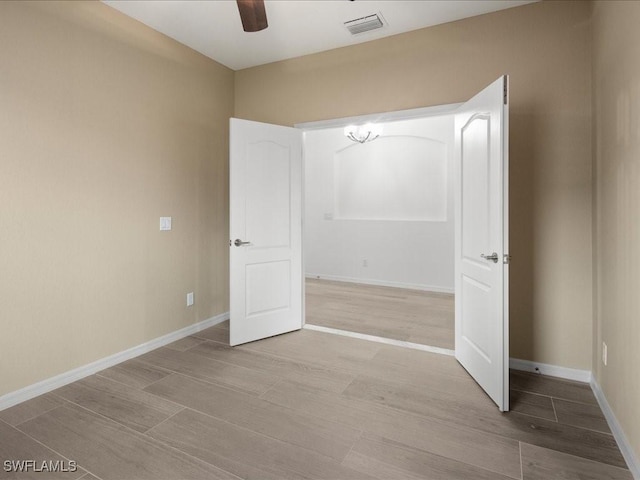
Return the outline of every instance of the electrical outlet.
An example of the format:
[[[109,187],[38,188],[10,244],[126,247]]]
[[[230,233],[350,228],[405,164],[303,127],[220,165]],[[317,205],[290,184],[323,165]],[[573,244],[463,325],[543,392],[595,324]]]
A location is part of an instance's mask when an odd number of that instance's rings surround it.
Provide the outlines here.
[[[604,342],[602,342],[602,361],[605,367],[606,365],[607,367],[608,355],[608,348],[606,343]]]
[[[172,228],[172,217],[160,217],[160,231],[170,231]]]
[[[363,259],[362,264],[363,267],[368,267],[368,261],[367,259]]]
[[[192,306],[193,306],[194,302],[194,294],[195,293],[191,292],[187,294],[187,307]]]

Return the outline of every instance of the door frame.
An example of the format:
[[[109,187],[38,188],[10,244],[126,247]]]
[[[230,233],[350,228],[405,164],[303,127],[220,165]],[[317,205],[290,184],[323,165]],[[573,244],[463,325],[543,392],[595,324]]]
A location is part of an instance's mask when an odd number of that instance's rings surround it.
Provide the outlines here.
[[[304,134],[307,131],[346,127],[346,126],[352,124],[377,123],[395,121],[426,118],[448,115],[454,115],[456,111],[464,102],[458,103],[446,104],[388,112],[378,113],[316,121],[297,123],[293,127],[299,129],[303,132],[302,147],[302,239],[302,317],[301,326],[304,327],[306,323],[306,293],[305,260],[304,256],[305,252],[305,227],[306,223],[305,214],[306,210],[305,205],[305,184],[306,162],[305,150],[306,146]]]

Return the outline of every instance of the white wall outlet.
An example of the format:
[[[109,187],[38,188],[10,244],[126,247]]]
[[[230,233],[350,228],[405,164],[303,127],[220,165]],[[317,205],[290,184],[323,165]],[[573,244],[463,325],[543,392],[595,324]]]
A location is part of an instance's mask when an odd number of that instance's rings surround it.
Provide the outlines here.
[[[194,294],[193,292],[189,292],[187,295],[187,307],[195,305],[194,304]]]
[[[367,259],[363,259],[362,262],[362,266],[364,267],[368,267],[368,261]]]
[[[604,342],[602,342],[602,361],[605,367],[606,365],[607,367],[608,355],[608,351],[607,344]]]
[[[170,231],[172,228],[172,217],[160,217],[160,231]]]

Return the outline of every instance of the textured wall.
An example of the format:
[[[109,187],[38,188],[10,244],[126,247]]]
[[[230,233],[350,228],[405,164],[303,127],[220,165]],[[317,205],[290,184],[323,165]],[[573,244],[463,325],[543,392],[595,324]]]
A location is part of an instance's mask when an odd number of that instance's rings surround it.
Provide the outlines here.
[[[640,206],[640,32],[640,2],[606,1],[594,3],[593,23],[595,132],[596,146],[596,198],[595,221],[597,269],[596,282],[597,287],[596,320],[593,363],[596,377],[636,454],[640,460],[640,376],[637,369],[640,364]],[[608,346],[608,361],[605,367],[601,360],[601,348],[603,340]]]
[[[233,113],[233,72],[98,2],[0,2],[0,332],[0,395],[113,354],[228,310],[228,199],[227,181],[228,119]],[[159,216],[173,216],[172,232],[159,232]],[[186,292],[195,291],[196,306],[186,309]]]
[[[591,369],[592,329],[592,308],[591,43],[590,4],[586,2],[541,2],[348,47],[235,72],[235,113],[236,117],[287,125],[309,121],[465,101],[505,72],[511,76],[510,124],[510,233],[513,262],[511,268],[511,354],[515,357],[580,369]]]

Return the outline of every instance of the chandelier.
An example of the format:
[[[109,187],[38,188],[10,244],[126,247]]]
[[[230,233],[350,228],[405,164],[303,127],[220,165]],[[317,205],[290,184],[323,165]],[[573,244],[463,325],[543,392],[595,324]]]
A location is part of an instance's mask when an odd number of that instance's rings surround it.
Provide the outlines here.
[[[344,128],[344,135],[348,138],[353,141],[362,144],[374,140],[379,137],[382,133],[382,125],[378,125],[370,123],[359,126],[353,125],[349,125]]]

